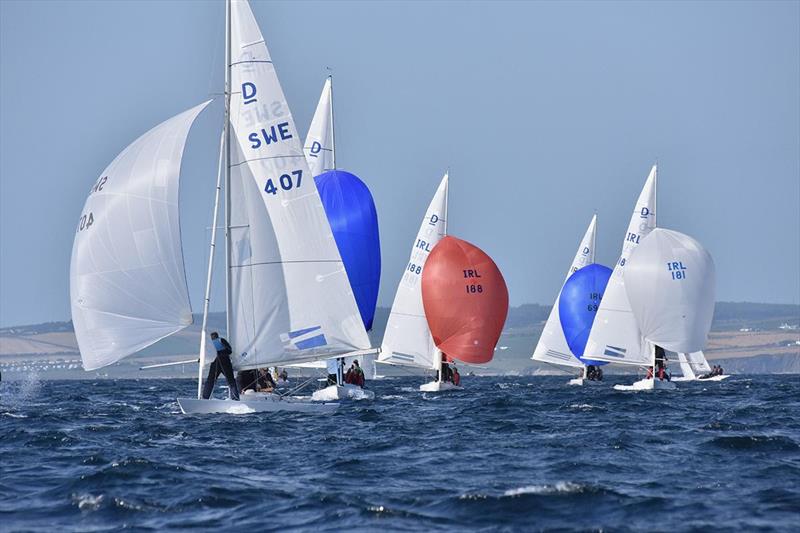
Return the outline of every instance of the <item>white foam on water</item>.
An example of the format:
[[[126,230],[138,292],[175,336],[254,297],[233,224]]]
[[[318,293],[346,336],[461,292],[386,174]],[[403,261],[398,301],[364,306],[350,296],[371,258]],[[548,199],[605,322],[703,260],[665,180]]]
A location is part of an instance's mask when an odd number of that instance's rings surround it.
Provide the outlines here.
[[[95,496],[90,494],[80,494],[78,495],[73,495],[72,498],[73,502],[77,504],[78,509],[82,511],[93,511],[99,509],[105,497],[103,494]]]
[[[231,414],[248,414],[256,412],[256,410],[244,404],[239,404],[228,407],[226,410],[226,413]]]
[[[583,485],[570,482],[559,482],[553,485],[531,485],[507,490],[504,492],[504,496],[517,496],[525,494],[547,494],[570,493],[576,493],[580,492],[584,489]]]

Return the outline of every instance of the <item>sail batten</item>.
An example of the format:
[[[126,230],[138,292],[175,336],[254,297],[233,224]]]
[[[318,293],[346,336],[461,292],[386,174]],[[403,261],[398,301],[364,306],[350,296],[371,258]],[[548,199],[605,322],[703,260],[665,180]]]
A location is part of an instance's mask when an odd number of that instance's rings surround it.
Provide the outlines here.
[[[167,120],[141,136],[118,155],[97,180],[86,201],[75,236],[70,267],[70,293],[72,317],[84,368],[94,370],[111,364],[187,327],[192,321],[181,243],[179,208],[179,176],[183,151],[190,128],[198,115],[211,101],[208,101]]]

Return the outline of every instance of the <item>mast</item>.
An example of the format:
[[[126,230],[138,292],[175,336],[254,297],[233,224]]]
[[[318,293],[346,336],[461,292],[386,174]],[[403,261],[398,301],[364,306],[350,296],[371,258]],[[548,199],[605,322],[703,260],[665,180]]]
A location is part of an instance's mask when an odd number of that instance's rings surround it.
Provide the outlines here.
[[[224,169],[225,191],[225,276],[226,314],[226,336],[230,339],[231,329],[231,278],[230,274],[231,254],[231,238],[230,234],[231,218],[230,171],[230,119],[231,77],[231,5],[230,0],[226,0],[225,45],[225,80],[224,97],[225,101],[224,120]]]
[[[332,171],[336,169],[335,148],[335,132],[334,121],[333,98],[333,89],[332,74],[328,75],[330,83],[329,100],[329,111],[331,134],[331,145],[332,165],[333,167]]]
[[[449,193],[449,169],[448,167],[446,174],[448,178],[447,181],[445,193],[445,206],[444,213],[445,211],[444,228],[444,235],[447,236],[448,234],[448,228],[447,230],[449,215],[448,207]]]

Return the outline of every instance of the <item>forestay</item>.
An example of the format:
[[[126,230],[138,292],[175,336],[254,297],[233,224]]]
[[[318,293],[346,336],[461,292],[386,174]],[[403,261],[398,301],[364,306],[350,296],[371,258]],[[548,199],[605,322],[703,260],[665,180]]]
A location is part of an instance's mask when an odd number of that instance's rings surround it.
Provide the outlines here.
[[[577,367],[581,368],[585,365],[572,355],[565,338],[559,316],[558,310],[561,292],[559,291],[532,357],[533,360],[559,365]],[[592,218],[564,280],[564,282],[576,271],[594,262],[596,233],[596,214]]]
[[[624,239],[621,255],[614,269],[605,291],[587,342],[584,355],[588,359],[626,364],[639,365],[651,364],[652,355],[647,347],[642,344],[641,334],[630,306],[626,292],[624,273],[628,261],[632,252],[639,244],[656,226],[655,198],[656,192],[657,168],[654,164],[639,196]]]
[[[399,284],[387,323],[379,360],[391,363],[428,368],[434,367],[437,349],[431,336],[425,316],[421,292],[421,275],[426,261],[430,252],[446,233],[448,175],[445,174],[427,210],[412,248],[411,255]]]
[[[72,319],[85,370],[93,370],[113,363],[191,325],[192,319],[182,255],[179,220],[179,177],[184,146],[191,126],[197,116],[210,102],[205,102],[162,123],[141,136],[116,157],[100,176],[92,188],[83,208],[73,245],[70,269],[70,294]]]
[[[332,82],[330,76],[325,82],[322,92],[306,138],[304,149],[307,162],[312,176],[317,176],[329,170],[334,170],[334,135],[332,119]]]
[[[232,131],[230,180],[231,226],[230,266],[231,292],[230,340],[234,349],[233,361],[236,369],[244,369],[325,358],[340,353],[369,348],[369,342],[348,279],[301,145],[300,138],[263,38],[247,2],[233,1],[231,7],[231,75],[232,79],[231,122]]]
[[[714,263],[708,251],[692,238],[676,231],[659,228],[652,231],[632,253],[624,274],[628,298],[642,336],[648,341],[670,351],[688,353],[698,351],[705,347],[714,312],[715,274]]]

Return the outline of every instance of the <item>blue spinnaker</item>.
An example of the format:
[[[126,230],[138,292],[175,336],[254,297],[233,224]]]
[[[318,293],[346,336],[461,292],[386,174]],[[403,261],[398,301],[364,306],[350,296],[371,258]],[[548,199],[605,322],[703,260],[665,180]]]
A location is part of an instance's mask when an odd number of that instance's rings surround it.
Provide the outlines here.
[[[372,329],[379,288],[381,268],[380,244],[376,208],[371,194],[368,188],[356,175],[340,170],[332,170],[316,176],[315,181],[340,254],[342,258],[366,330]]]
[[[574,356],[586,365],[601,365],[606,363],[596,361],[586,360],[582,358],[597,310],[599,306],[605,289],[612,272],[611,268],[598,264],[590,264],[573,273],[567,280],[562,289],[559,300],[559,316],[565,338],[570,349]]]

